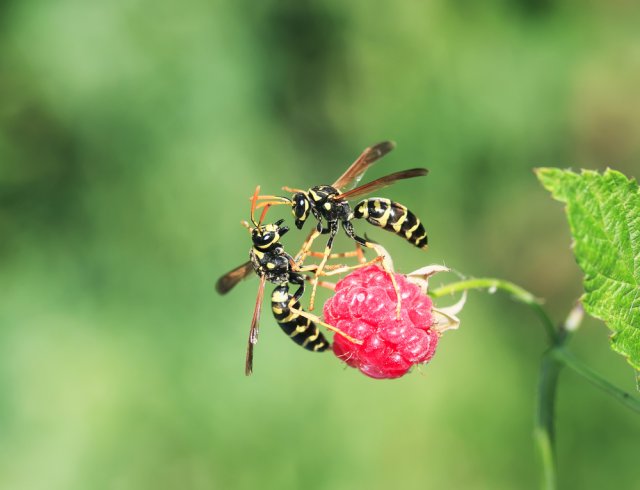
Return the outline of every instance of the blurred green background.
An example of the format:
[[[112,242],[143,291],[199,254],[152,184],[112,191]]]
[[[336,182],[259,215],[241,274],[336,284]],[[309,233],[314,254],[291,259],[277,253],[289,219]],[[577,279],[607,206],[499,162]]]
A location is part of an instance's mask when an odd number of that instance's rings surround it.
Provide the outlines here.
[[[182,2],[133,0],[104,2],[13,0],[0,3],[0,486],[6,489],[415,489],[434,488],[505,489],[538,487],[536,452],[532,438],[537,369],[546,341],[534,315],[502,294],[471,293],[459,330],[445,335],[431,364],[397,381],[375,381],[341,365],[331,354],[312,355],[287,340],[265,308],[253,377],[243,375],[244,350],[258,284],[253,277],[222,298],[213,290],[217,277],[246,260],[250,242],[239,221],[248,218],[249,198],[256,184],[275,194],[283,184],[300,188],[333,181],[364,147],[383,139],[394,139],[399,147],[367,173],[368,180],[404,168],[427,166],[428,178],[404,182],[379,193],[405,203],[421,217],[429,230],[431,249],[426,254],[363,222],[355,226],[390,249],[399,270],[407,272],[428,263],[446,264],[470,276],[502,276],[545,298],[549,312],[560,322],[582,290],[562,209],[537,183],[531,169],[537,166],[612,168],[637,176],[640,154],[640,7],[633,1],[522,0],[395,2],[340,1]],[[562,489],[639,488],[639,418],[567,370],[562,373],[557,411],[559,472]],[[571,345],[576,354],[623,388],[634,390],[631,369],[607,345],[607,328],[587,320]],[[304,234],[291,232],[283,242],[293,250]],[[270,216],[292,219],[282,206]],[[341,238],[335,250],[351,247]]]

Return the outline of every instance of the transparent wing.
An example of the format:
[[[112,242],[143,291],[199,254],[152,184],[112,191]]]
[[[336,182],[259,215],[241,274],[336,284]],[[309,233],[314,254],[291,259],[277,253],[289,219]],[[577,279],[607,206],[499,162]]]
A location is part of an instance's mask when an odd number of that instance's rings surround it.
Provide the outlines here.
[[[248,261],[219,278],[216,284],[216,290],[218,293],[223,295],[227,293],[243,279],[249,276],[253,271],[252,263]]]
[[[253,316],[248,340],[245,364],[245,375],[250,376],[253,371],[253,349],[258,340],[259,330],[259,323],[265,287],[266,278],[263,274],[261,277]]]
[[[391,151],[395,147],[395,143],[391,141],[383,141],[364,150],[361,154],[339,178],[334,182],[333,187],[339,190],[344,190],[349,189],[358,183],[366,171],[371,165]]]
[[[380,178],[334,197],[334,199],[350,199],[367,194],[386,187],[400,180],[424,176],[428,174],[428,170],[424,168],[417,168],[397,172]]]

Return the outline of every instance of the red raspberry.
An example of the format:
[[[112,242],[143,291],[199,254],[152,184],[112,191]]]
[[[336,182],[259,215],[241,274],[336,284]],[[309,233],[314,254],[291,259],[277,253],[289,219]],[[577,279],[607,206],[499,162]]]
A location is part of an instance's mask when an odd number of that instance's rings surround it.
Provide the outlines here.
[[[439,338],[438,332],[433,327],[432,300],[422,292],[418,286],[410,282],[402,274],[393,274],[401,293],[401,318],[396,318],[397,295],[389,274],[377,265],[371,265],[354,271],[337,283],[334,295],[324,305],[324,320],[351,336],[364,342],[359,346],[337,334],[333,340],[333,351],[338,358],[372,378],[395,378],[404,376],[414,364],[426,363],[433,357]]]

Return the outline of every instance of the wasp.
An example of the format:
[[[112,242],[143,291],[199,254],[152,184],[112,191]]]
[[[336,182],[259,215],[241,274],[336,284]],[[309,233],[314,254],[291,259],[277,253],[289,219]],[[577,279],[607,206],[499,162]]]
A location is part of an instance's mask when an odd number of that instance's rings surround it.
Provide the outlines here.
[[[319,185],[306,190],[283,187],[284,191],[295,192],[291,198],[276,196],[259,196],[263,206],[282,204],[291,205],[296,227],[300,230],[311,214],[317,221],[316,228],[309,235],[296,259],[302,261],[309,252],[312,243],[321,234],[329,234],[321,262],[316,269],[316,277],[322,272],[331,253],[335,237],[341,224],[346,234],[360,245],[372,248],[372,242],[357,235],[352,224],[353,219],[365,219],[371,224],[392,232],[408,241],[419,248],[426,249],[428,245],[427,234],[423,225],[416,215],[405,206],[389,199],[381,198],[370,198],[362,200],[352,208],[349,200],[389,186],[397,181],[426,175],[429,171],[424,168],[417,168],[396,172],[354,188],[369,167],[392,150],[396,145],[390,141],[383,141],[364,150],[360,155],[332,185]],[[315,281],[308,309],[312,310],[316,289]]]
[[[250,250],[248,261],[224,275],[217,281],[216,290],[221,294],[226,294],[243,279],[255,272],[260,279],[257,297],[250,329],[245,362],[245,375],[251,375],[253,370],[253,351],[258,339],[259,327],[265,284],[269,282],[276,285],[271,298],[271,308],[277,323],[292,340],[307,350],[318,352],[328,349],[330,345],[315,323],[320,324],[356,343],[361,343],[331,325],[324,322],[319,318],[306,312],[302,309],[299,301],[304,293],[306,276],[303,272],[315,270],[316,266],[299,266],[285,250],[280,240],[290,229],[280,220],[271,224],[262,225],[268,206],[265,207],[259,221],[255,221],[254,214],[259,186],[252,199],[251,216],[252,226],[247,223],[243,223],[250,231],[253,245]],[[290,285],[297,286],[296,292],[290,294]],[[333,269],[341,273],[346,268],[339,266]]]

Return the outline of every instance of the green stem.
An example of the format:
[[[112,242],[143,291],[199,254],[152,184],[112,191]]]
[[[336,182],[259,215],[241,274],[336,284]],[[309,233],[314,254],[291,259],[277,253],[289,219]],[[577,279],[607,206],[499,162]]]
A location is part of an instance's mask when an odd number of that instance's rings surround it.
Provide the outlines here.
[[[568,367],[594,385],[610,395],[632,410],[640,413],[640,400],[627,392],[619,388],[612,384],[590,368],[577,359],[570,353],[561,347],[552,350],[551,353],[555,359]]]
[[[471,289],[501,290],[509,293],[518,301],[530,306],[543,323],[549,339],[552,343],[556,340],[558,333],[552,321],[542,307],[539,299],[529,292],[517,285],[507,281],[493,278],[479,278],[460,281],[445,285],[430,292],[430,295],[434,297],[441,297],[450,294],[462,292]]]
[[[535,428],[534,432],[542,467],[542,478],[543,488],[547,490],[555,490],[557,481],[557,473],[555,451],[555,430],[554,425],[556,392],[560,370],[563,365],[551,356],[549,351],[543,357],[540,370],[536,413]]]
[[[540,369],[536,408],[535,428],[534,432],[542,467],[542,487],[546,490],[555,490],[557,486],[557,471],[555,449],[555,416],[556,396],[559,377],[563,364],[554,356],[554,352],[562,347],[569,339],[569,333],[562,325],[558,330],[554,329],[555,335],[552,341],[552,346],[543,356]],[[551,322],[544,309],[540,306],[541,313]]]

